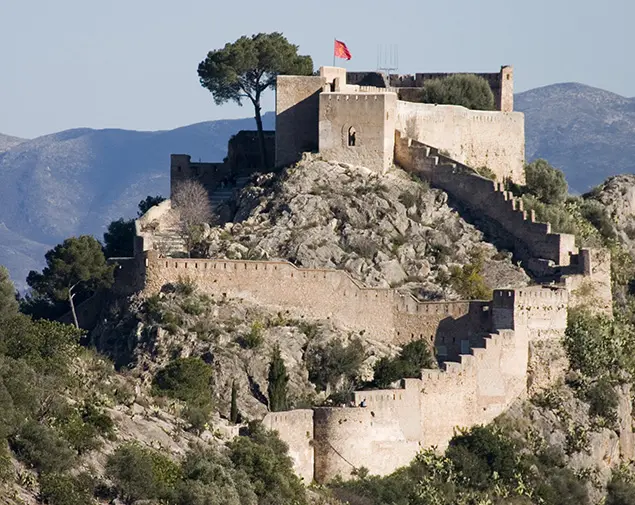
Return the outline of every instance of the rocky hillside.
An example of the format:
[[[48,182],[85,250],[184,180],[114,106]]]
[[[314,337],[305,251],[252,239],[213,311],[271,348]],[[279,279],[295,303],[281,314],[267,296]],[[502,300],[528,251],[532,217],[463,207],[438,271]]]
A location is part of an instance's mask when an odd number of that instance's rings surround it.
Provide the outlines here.
[[[539,88],[515,95],[515,109],[524,113],[526,122],[526,157],[528,161],[543,158],[564,171],[572,190],[579,193],[584,193],[610,176],[635,172],[635,99],[623,97],[607,91],[576,83],[562,83]]]
[[[631,254],[635,255],[635,175],[620,175],[611,177],[588,193],[585,198],[600,202],[606,209],[610,218],[614,230],[620,242],[625,245]]]
[[[8,150],[17,145],[26,141],[27,140],[16,137],[5,135],[0,133],[0,153]]]
[[[279,174],[269,174],[258,177],[240,195],[234,206],[234,219],[223,225],[208,230],[203,256],[239,259],[281,258],[305,267],[345,269],[355,278],[370,286],[408,288],[424,299],[434,299],[488,297],[487,288],[524,286],[528,279],[522,270],[512,264],[508,255],[499,252],[490,244],[483,241],[483,235],[473,226],[464,221],[447,203],[447,194],[410,177],[403,171],[395,168],[386,175],[380,176],[364,168],[322,161],[317,157],[310,158]],[[462,283],[463,275],[460,269],[466,265],[473,265],[485,282],[471,293]]]

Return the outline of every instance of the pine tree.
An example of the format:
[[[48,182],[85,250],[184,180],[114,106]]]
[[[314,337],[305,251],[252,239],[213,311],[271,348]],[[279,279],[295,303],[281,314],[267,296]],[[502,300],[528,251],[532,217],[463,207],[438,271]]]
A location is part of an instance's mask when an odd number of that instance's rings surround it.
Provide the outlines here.
[[[231,403],[230,420],[232,423],[236,424],[238,420],[237,394],[237,386],[235,380],[232,383],[231,399]]]
[[[269,407],[272,412],[285,410],[288,408],[287,401],[287,386],[289,379],[284,361],[281,356],[280,350],[278,344],[273,349],[272,357],[269,368],[268,379],[269,383],[268,387],[269,401]]]

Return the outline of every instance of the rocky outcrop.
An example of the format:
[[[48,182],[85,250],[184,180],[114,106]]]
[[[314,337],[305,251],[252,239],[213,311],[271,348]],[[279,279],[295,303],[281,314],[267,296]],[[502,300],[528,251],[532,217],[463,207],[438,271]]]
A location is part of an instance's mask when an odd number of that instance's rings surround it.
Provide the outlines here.
[[[483,242],[483,235],[459,216],[447,203],[447,196],[443,191],[432,189],[397,169],[381,176],[363,168],[308,158],[280,174],[269,174],[258,177],[240,195],[235,204],[234,219],[222,226],[209,228],[206,234],[206,246],[202,256],[235,259],[287,259],[302,267],[345,269],[356,279],[369,286],[382,287],[401,287],[411,290],[422,299],[456,299],[460,297],[448,281],[451,265],[461,266],[474,262],[476,256],[483,260],[482,273],[486,284],[492,287],[519,287],[527,284],[528,278],[521,269],[511,263],[508,255],[499,252],[490,244]]]
[[[585,198],[597,201],[605,207],[611,220],[614,232],[616,233],[619,240],[632,254],[635,254],[635,175],[628,174],[611,177],[588,193]]]

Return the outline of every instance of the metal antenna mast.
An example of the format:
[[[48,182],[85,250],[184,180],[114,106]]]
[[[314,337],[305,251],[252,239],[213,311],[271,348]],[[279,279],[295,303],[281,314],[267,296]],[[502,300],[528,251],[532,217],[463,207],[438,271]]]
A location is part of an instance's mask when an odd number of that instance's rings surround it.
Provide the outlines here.
[[[395,44],[391,44],[387,45],[378,45],[377,52],[377,70],[383,72],[388,75],[395,73],[398,69],[398,46]]]

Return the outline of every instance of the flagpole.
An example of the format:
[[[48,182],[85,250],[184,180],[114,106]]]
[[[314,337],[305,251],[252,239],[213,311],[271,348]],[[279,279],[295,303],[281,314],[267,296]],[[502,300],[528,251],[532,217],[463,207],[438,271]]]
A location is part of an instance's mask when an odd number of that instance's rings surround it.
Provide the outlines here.
[[[335,67],[335,47],[337,39],[335,38],[334,38],[333,55],[333,67]]]

